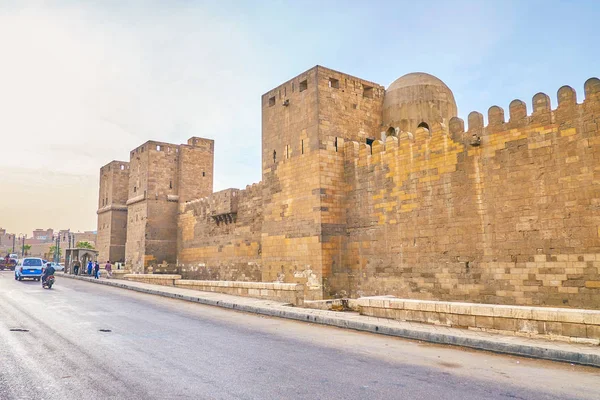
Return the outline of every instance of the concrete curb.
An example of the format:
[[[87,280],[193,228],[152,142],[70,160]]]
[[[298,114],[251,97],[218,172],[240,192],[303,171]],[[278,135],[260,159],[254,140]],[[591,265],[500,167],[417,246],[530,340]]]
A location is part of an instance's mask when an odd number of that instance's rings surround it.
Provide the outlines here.
[[[499,353],[578,364],[596,367],[600,367],[600,354],[594,354],[582,352],[572,349],[566,350],[544,347],[542,341],[541,345],[517,343],[510,343],[511,337],[499,336],[500,340],[493,340],[483,337],[473,337],[457,335],[450,332],[444,333],[390,326],[340,317],[313,315],[297,308],[271,307],[241,304],[222,300],[216,300],[193,296],[170,293],[159,289],[130,286],[126,284],[109,280],[98,280],[91,278],[62,274],[59,276],[136,291],[144,293],[240,311],[319,324],[416,340],[439,344],[459,346]]]

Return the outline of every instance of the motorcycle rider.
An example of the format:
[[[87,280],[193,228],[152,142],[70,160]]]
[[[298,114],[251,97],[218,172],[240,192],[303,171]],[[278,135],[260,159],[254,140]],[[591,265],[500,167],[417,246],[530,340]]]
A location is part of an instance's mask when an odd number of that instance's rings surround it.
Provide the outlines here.
[[[42,286],[43,286],[47,278],[55,273],[55,269],[49,261],[46,265],[46,267],[44,270],[42,277]]]

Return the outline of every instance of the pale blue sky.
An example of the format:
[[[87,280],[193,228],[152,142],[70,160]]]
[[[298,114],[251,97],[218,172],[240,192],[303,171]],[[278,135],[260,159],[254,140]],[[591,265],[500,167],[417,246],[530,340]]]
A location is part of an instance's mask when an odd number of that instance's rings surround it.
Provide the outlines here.
[[[128,160],[128,151],[149,139],[183,144],[190,135],[215,138],[215,191],[260,181],[260,96],[284,81],[318,64],[388,86],[393,80],[409,72],[422,71],[438,76],[453,90],[461,118],[474,109],[486,115],[489,107],[497,104],[507,109],[511,99],[520,98],[531,108],[531,97],[541,90],[549,95],[555,108],[557,88],[566,84],[573,86],[582,101],[584,80],[600,74],[599,29],[600,1],[236,1],[50,1],[0,0],[0,46],[3,50],[0,74],[0,132],[4,157],[0,158],[0,182],[14,188],[16,196],[0,199],[0,225],[12,231],[28,232],[37,227],[96,229],[98,168],[113,159]],[[24,197],[25,193],[41,193],[42,197]]]

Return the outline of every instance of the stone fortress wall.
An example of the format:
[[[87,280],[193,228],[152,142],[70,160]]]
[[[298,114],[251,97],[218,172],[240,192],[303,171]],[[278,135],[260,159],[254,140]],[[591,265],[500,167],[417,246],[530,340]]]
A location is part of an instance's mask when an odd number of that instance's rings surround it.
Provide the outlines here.
[[[212,193],[214,140],[191,137],[187,144],[175,145],[163,142],[149,141],[131,151],[129,163],[114,161],[101,168],[100,183],[100,200],[98,213],[99,259],[115,261],[124,260],[127,266],[137,273],[144,272],[149,266],[162,263],[175,264],[177,260],[177,217],[180,203]],[[103,197],[108,198],[109,207],[103,205]]]
[[[587,81],[585,101],[577,105],[573,89],[565,86],[558,91],[558,106],[553,112],[548,96],[539,94],[533,97],[533,112],[529,116],[524,102],[517,100],[511,103],[507,123],[501,108],[493,106],[489,112],[489,125],[484,128],[482,115],[476,112],[470,114],[466,133],[459,118],[451,118],[448,131],[435,123],[430,131],[419,127],[412,135],[407,133],[374,142],[370,149],[365,143],[349,142],[344,145],[344,164],[348,198],[361,207],[348,207],[347,236],[343,253],[345,267],[333,273],[330,294],[342,292],[351,296],[389,294],[411,298],[472,301],[502,304],[569,306],[585,308],[600,308],[600,134],[600,80]]]
[[[100,171],[100,180],[98,210],[97,240],[96,247],[102,256],[101,261],[112,260],[115,262],[123,262],[125,259],[125,248],[127,220],[127,207],[126,203],[128,198],[127,187],[129,179],[129,162],[113,161],[102,167]]]
[[[516,100],[510,104],[508,122],[501,107],[490,107],[487,127],[480,112],[469,113],[467,131],[458,116],[453,94],[440,79],[421,73],[404,75],[387,88],[318,65],[263,95],[262,181],[243,190],[230,189],[212,194],[206,189],[179,200],[177,213],[161,211],[164,220],[155,219],[154,227],[170,226],[157,231],[156,236],[176,243],[176,257],[162,255],[152,246],[132,246],[143,251],[143,263],[132,254],[131,261],[157,272],[174,268],[186,278],[199,279],[299,283],[305,286],[305,299],[391,295],[408,298],[469,301],[485,303],[600,308],[600,81],[594,77],[586,82],[584,101],[578,104],[574,90],[565,86],[558,91],[558,106],[552,111],[548,95],[538,94],[533,97],[533,112],[529,114],[524,102]],[[128,204],[127,248],[132,227],[133,206]],[[147,223],[136,236],[153,235]],[[197,160],[184,163],[192,169]],[[212,151],[203,159],[212,161]],[[130,181],[136,176],[130,167]]]

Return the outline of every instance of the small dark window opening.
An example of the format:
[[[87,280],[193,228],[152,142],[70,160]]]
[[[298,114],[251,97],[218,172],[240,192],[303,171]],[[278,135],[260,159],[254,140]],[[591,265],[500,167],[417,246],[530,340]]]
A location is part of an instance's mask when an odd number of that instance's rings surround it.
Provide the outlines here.
[[[274,149],[273,154],[273,161],[275,164],[276,160],[276,152]]]
[[[396,136],[396,131],[394,127],[389,127],[387,131],[386,132],[386,136]]]
[[[174,188],[172,186],[172,181],[170,181],[169,186],[170,189]]]
[[[292,94],[295,90],[295,85],[293,81],[291,85],[292,90]]]
[[[133,192],[136,193],[137,189],[137,188],[135,185],[133,188]]]
[[[424,128],[428,130],[428,131],[430,130],[428,124],[425,122],[421,122],[418,126],[418,128]]]
[[[304,140],[301,140],[301,154],[304,154]]]
[[[366,98],[373,98],[374,92],[374,88],[370,86],[363,85],[363,97]]]
[[[307,89],[307,80],[304,80],[299,83],[299,91],[301,92]]]
[[[275,104],[275,96],[271,97],[270,96],[268,103],[269,107],[274,106]]]
[[[329,78],[329,86],[330,88],[334,88],[338,89],[339,87],[339,80],[334,78]]]
[[[145,199],[146,196],[146,191],[145,189],[143,195]]]
[[[204,177],[205,177],[205,173],[203,170],[202,175]]]
[[[335,151],[338,152],[338,139],[339,138],[335,137],[334,146],[335,144]]]
[[[366,142],[370,147],[370,151],[372,155],[372,145],[374,141],[374,139],[368,138],[366,138]]]
[[[287,87],[284,87],[284,97],[287,96]]]

